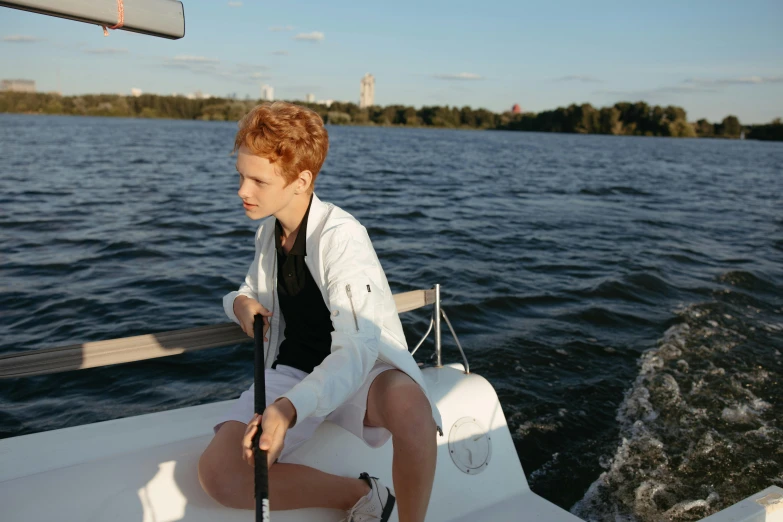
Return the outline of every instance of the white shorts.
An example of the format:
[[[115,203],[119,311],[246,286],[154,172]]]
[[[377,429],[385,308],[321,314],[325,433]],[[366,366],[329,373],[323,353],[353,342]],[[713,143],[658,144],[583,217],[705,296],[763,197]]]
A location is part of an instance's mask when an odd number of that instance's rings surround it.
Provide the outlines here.
[[[279,460],[284,463],[284,458],[306,441],[310,439],[318,426],[325,420],[335,423],[364,441],[369,446],[375,448],[383,446],[391,437],[391,433],[385,428],[364,426],[369,389],[374,379],[382,372],[396,368],[384,362],[377,361],[358,391],[326,417],[309,417],[300,421],[292,428],[287,431],[284,442],[284,447]],[[265,369],[266,401],[267,407],[291,389],[309,374],[296,368],[279,364],[275,369]],[[254,384],[232,404],[226,413],[214,427],[215,434],[224,423],[231,420],[247,424],[254,415]]]

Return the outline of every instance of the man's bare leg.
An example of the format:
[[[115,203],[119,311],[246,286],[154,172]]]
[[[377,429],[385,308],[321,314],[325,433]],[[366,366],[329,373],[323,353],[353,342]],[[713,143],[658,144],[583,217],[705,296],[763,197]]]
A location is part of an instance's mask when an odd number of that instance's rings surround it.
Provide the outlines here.
[[[319,507],[348,510],[363,496],[369,492],[369,486],[362,480],[331,475],[310,467],[294,464],[275,463],[269,470],[270,504],[271,510],[282,510]],[[241,443],[247,424],[229,420],[222,426],[200,458],[198,469],[199,479],[204,490],[213,498],[226,507],[245,509],[255,509],[253,468],[242,457]]]
[[[434,480],[437,452],[436,429],[430,404],[420,387],[409,376],[398,370],[389,370],[382,373],[373,381],[368,396],[367,412],[365,420],[365,425],[385,427],[392,433],[393,453],[392,472],[400,522],[424,522]]]

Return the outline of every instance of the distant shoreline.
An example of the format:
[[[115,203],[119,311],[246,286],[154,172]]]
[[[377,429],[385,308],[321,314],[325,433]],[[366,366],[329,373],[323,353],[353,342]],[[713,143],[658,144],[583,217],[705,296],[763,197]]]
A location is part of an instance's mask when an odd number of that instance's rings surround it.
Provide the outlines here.
[[[333,102],[329,107],[319,104],[293,101],[317,112],[327,124],[339,125],[411,128],[439,128],[473,130],[498,130],[635,136],[740,138],[783,142],[783,126],[780,117],[765,125],[742,125],[736,117],[729,115],[719,123],[710,123],[703,119],[696,122],[688,122],[685,110],[675,106],[651,106],[644,102],[621,102],[609,107],[595,108],[591,104],[572,105],[538,113],[495,113],[486,109],[473,109],[469,107],[427,106],[418,109],[401,105],[361,108],[352,103]],[[159,119],[221,121],[237,121],[254,106],[264,101],[219,98],[191,99],[182,96],[62,95],[46,93],[0,92],[0,113],[146,118]]]
[[[671,136],[618,135],[608,135],[596,133],[578,133],[557,131],[513,130],[489,128],[457,127],[441,127],[422,125],[359,123],[333,123],[325,122],[326,126],[369,128],[412,129],[429,129],[436,130],[493,132],[497,131],[546,134],[574,135],[574,134],[600,136],[631,137],[646,137],[671,138]],[[132,119],[132,120],[193,121],[204,123],[225,123],[233,124],[237,122],[222,120],[197,120],[169,117],[150,117],[115,115],[74,114],[31,112],[0,112],[0,114],[31,116],[55,116],[83,118]],[[715,139],[720,140],[737,139],[723,136],[694,136],[689,139]]]

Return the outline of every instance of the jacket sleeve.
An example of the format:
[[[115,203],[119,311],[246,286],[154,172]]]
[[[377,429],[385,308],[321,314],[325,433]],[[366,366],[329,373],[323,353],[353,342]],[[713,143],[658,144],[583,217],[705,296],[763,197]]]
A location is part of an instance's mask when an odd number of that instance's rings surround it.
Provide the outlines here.
[[[388,286],[382,284],[383,273],[366,231],[362,225],[350,226],[350,234],[342,233],[329,244],[323,255],[324,275],[333,326],[331,354],[306,377],[288,392],[282,395],[291,401],[297,412],[297,424],[309,416],[325,416],[333,411],[361,387],[377,359],[382,329],[383,310]]]
[[[239,320],[235,315],[233,309],[234,300],[240,295],[244,295],[258,301],[258,286],[257,282],[258,274],[258,269],[260,254],[260,246],[261,226],[259,226],[255,236],[255,252],[253,261],[250,266],[243,282],[237,291],[230,292],[223,297],[223,304],[224,310],[229,319],[238,324]]]

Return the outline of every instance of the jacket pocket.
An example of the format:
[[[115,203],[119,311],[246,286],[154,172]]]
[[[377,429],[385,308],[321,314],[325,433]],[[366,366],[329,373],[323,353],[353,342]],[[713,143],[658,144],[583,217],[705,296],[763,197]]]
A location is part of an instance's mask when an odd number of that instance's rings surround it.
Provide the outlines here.
[[[356,313],[356,309],[353,300],[352,292],[350,284],[345,284],[345,291],[349,301],[352,314],[354,322],[356,333],[360,332],[359,327],[358,319]]]
[[[332,322],[335,332],[353,337],[371,337],[380,338],[381,331],[383,326],[381,294],[368,278],[359,276],[351,278],[345,278],[330,287],[330,297],[329,301]]]

